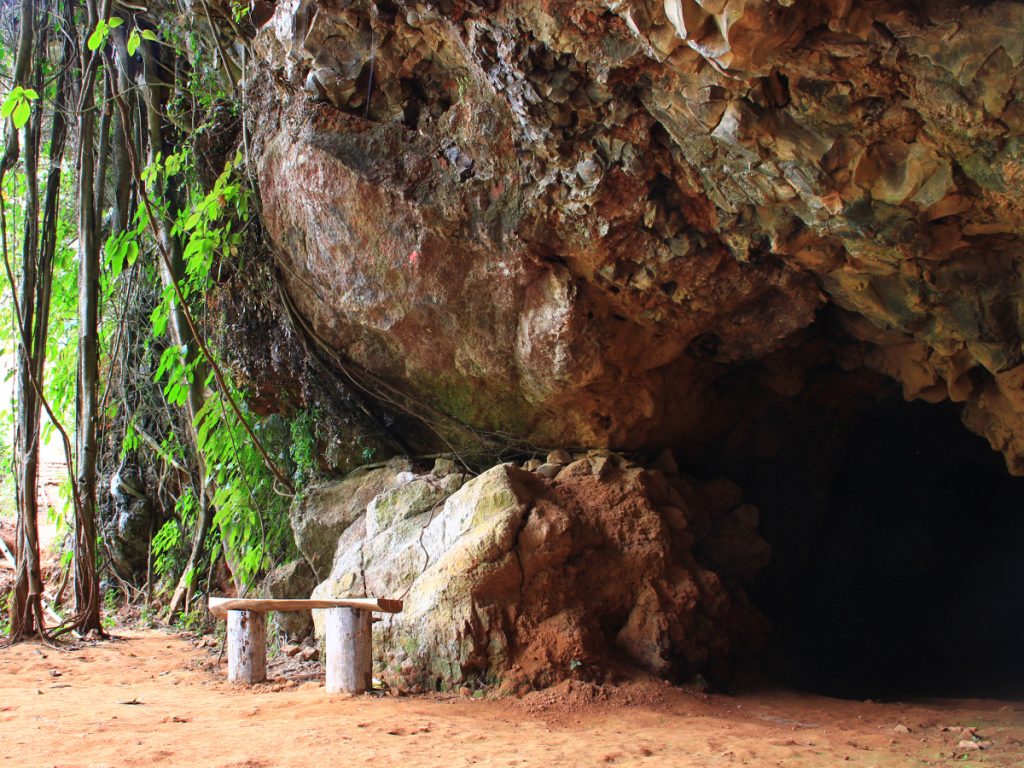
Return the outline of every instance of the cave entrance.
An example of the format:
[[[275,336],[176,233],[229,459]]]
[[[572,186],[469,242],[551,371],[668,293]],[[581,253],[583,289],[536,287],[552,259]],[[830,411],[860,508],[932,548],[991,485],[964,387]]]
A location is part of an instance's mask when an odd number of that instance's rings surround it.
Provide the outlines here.
[[[1024,655],[1020,650],[1024,627],[1024,479],[1010,477],[1000,455],[962,425],[956,405],[906,402],[896,395],[871,408],[854,427],[836,463],[816,521],[800,532],[779,513],[762,518],[764,535],[776,546],[777,562],[769,572],[758,601],[774,626],[767,669],[788,684],[834,696],[881,699],[917,696],[980,696],[1017,697],[1024,694]]]

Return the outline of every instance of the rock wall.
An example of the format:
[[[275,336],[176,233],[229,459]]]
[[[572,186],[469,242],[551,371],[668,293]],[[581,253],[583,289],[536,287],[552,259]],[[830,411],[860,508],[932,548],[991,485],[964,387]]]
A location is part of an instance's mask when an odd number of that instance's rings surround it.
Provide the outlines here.
[[[669,678],[702,672],[725,679],[738,660],[758,649],[767,625],[749,604],[742,585],[768,563],[771,548],[757,535],[758,509],[743,503],[738,487],[722,480],[700,483],[677,475],[673,466],[648,470],[603,451],[572,459],[561,451],[531,472],[507,463],[470,479],[442,460],[430,474],[410,474],[388,466],[358,476],[364,486],[389,488],[375,495],[339,537],[330,575],[313,590],[314,597],[386,596],[403,598],[404,610],[374,625],[377,674],[398,691],[502,682],[506,689],[547,685],[569,677],[601,679],[623,662]],[[356,477],[337,484],[351,491]],[[311,501],[301,504],[303,518],[308,517]]]
[[[266,227],[274,243],[285,289],[318,336],[353,362],[461,421],[542,443],[636,448],[686,442],[721,428],[715,415],[728,406],[714,385],[724,372],[792,347],[813,322],[827,322],[834,361],[847,369],[865,366],[900,380],[908,397],[963,402],[966,423],[1005,453],[1011,472],[1024,473],[1021,273],[1024,4],[1010,2],[928,3],[756,0],[611,0],[584,2],[325,2],[282,0],[266,10],[254,47],[263,66],[246,90],[260,120],[255,143]],[[802,361],[790,358],[789,392],[798,395]]]

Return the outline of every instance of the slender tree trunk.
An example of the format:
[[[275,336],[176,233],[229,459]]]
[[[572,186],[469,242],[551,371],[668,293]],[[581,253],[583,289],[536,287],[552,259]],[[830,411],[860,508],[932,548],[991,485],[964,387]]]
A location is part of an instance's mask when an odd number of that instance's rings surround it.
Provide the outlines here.
[[[39,557],[37,490],[40,404],[33,384],[33,374],[36,369],[33,336],[36,310],[39,195],[38,184],[39,134],[42,126],[41,111],[38,107],[25,127],[23,153],[26,187],[21,279],[19,293],[21,337],[19,343],[16,388],[18,408],[16,450],[19,460],[18,475],[17,570],[12,618],[12,637],[23,638],[44,630],[42,611],[43,584]],[[23,0],[19,44],[19,61],[23,55],[31,58],[35,40],[35,10],[31,0]],[[36,61],[26,84],[40,91],[41,63]]]
[[[111,56],[105,56],[105,75],[103,79],[103,97],[102,112],[99,125],[99,148],[97,154],[97,167],[94,190],[95,195],[94,204],[94,209],[97,220],[101,218],[105,205],[107,172],[110,149],[110,132],[113,108],[112,95],[113,61]]]
[[[99,588],[96,561],[97,462],[98,456],[97,428],[100,415],[97,410],[99,334],[98,315],[100,258],[98,217],[95,205],[96,181],[95,131],[96,125],[95,82],[100,54],[83,49],[81,89],[79,94],[78,151],[79,192],[78,209],[79,268],[78,291],[78,375],[76,433],[76,465],[82,505],[76,520],[74,555],[76,627],[81,631],[97,630],[101,633]],[[94,29],[100,16],[93,1],[87,3],[87,29]]]
[[[57,244],[58,211],[64,154],[67,136],[67,113],[70,103],[68,91],[68,71],[74,62],[75,50],[70,35],[64,35],[62,59],[57,77],[54,108],[51,118],[51,128],[49,144],[49,164],[46,180],[43,205],[42,226],[39,237],[39,264],[38,268],[35,306],[37,314],[33,338],[33,362],[35,384],[42,390],[44,381],[52,292],[54,262]],[[37,424],[41,424],[42,399],[37,395],[35,405],[35,419]],[[44,47],[47,36],[44,32],[41,39]],[[34,448],[38,456],[38,440]],[[70,455],[68,468],[71,472]]]
[[[130,220],[131,182],[131,168],[127,148],[127,142],[133,140],[135,133],[135,127],[132,123],[136,111],[134,94],[127,93],[129,86],[129,78],[120,66],[117,71],[117,82],[116,91],[127,104],[124,112],[115,109],[111,139],[111,163],[114,187],[113,194],[113,214],[112,231],[121,232],[126,229]]]

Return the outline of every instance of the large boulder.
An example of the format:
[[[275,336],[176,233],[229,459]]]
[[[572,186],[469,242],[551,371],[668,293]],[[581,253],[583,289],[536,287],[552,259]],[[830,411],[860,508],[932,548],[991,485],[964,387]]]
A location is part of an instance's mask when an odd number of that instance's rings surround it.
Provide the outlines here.
[[[770,551],[756,531],[756,510],[738,499],[726,499],[721,510],[703,503],[697,482],[622,464],[618,457],[605,455],[573,462],[552,479],[509,465],[499,465],[464,483],[422,477],[402,487],[433,486],[447,499],[428,508],[420,501],[426,490],[408,495],[410,506],[395,505],[396,493],[387,491],[368,505],[368,512],[341,535],[332,574],[313,591],[316,597],[384,596],[404,599],[404,610],[374,625],[378,675],[399,689],[422,689],[503,681],[508,685],[546,685],[571,676],[603,677],[619,659],[662,676],[680,676],[702,670],[723,676],[739,651],[763,638],[764,623],[748,604],[740,582],[766,564]],[[701,546],[716,554],[723,540],[756,557],[742,568],[720,555],[724,571],[720,576],[701,562]],[[390,513],[371,521],[383,501]]]

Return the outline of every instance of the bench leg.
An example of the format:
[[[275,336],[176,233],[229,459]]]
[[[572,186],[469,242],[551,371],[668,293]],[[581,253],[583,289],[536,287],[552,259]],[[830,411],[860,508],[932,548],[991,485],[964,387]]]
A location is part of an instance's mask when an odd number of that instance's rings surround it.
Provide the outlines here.
[[[326,693],[362,693],[372,688],[372,646],[371,611],[340,607],[326,609]]]
[[[266,680],[266,613],[241,610],[229,610],[227,622],[228,680],[234,683],[254,684]]]

